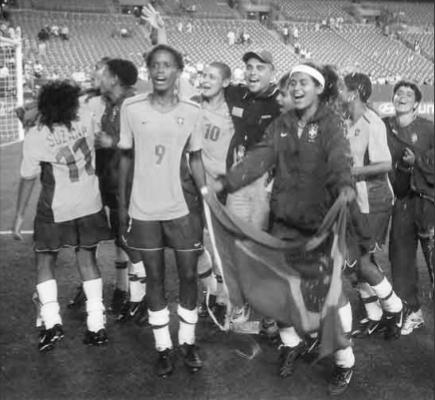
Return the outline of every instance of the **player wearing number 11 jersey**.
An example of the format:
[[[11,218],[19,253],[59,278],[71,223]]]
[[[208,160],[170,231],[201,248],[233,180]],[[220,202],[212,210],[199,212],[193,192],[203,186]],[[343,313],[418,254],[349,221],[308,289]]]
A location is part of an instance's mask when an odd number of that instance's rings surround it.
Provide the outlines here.
[[[59,250],[64,247],[72,247],[76,249],[77,262],[87,300],[87,328],[84,344],[96,345],[105,343],[107,339],[105,328],[104,308],[102,300],[102,280],[96,261],[95,253],[98,242],[110,238],[105,214],[102,209],[102,204],[97,178],[95,174],[94,125],[93,116],[79,105],[80,88],[65,81],[55,81],[44,86],[41,90],[38,100],[39,122],[31,128],[24,139],[20,183],[14,229],[15,236],[19,238],[24,212],[37,176],[40,175],[41,189],[34,222],[34,249],[36,254],[37,280],[36,288],[41,307],[41,315],[43,326],[38,347],[41,352],[52,349],[57,341],[63,337],[63,331],[57,292],[57,285],[54,275],[54,268]]]

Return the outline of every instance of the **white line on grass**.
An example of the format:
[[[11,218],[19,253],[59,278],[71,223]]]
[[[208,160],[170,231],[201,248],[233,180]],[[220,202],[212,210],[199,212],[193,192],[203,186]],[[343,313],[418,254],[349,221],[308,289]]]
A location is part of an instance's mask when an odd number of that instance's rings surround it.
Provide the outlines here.
[[[0,235],[11,235],[13,232],[10,230],[6,230],[4,231],[0,231]],[[34,233],[33,230],[25,230],[21,231],[21,234],[28,235],[28,234],[32,234]]]
[[[0,148],[2,148],[7,147],[14,144],[22,142],[22,140],[17,140],[15,141],[6,143],[2,143],[0,144]]]

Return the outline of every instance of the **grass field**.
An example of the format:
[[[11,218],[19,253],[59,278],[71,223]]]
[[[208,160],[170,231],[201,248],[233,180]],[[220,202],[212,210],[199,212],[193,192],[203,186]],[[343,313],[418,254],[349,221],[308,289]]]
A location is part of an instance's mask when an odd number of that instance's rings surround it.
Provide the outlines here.
[[[281,380],[277,375],[278,350],[259,337],[220,332],[208,320],[202,320],[197,329],[198,342],[205,366],[198,374],[192,375],[185,370],[180,359],[177,360],[175,374],[166,380],[157,379],[153,372],[154,357],[152,331],[148,328],[118,324],[109,316],[108,322],[109,344],[100,348],[88,348],[81,343],[85,327],[83,312],[67,310],[66,305],[79,282],[72,251],[66,250],[60,254],[57,271],[60,300],[66,336],[52,352],[41,354],[37,351],[37,331],[34,327],[34,312],[31,296],[34,290],[35,274],[31,236],[26,236],[23,242],[15,241],[8,235],[0,235],[0,399],[7,400],[109,399],[202,400],[309,400],[326,399],[326,379],[330,371],[330,360],[325,360],[315,365],[310,365],[301,361],[293,377]],[[381,337],[355,341],[356,369],[352,383],[341,399],[364,400],[425,400],[433,399],[434,354],[433,304],[429,297],[429,279],[421,255],[419,265],[426,327],[409,336],[393,342],[385,342]],[[15,209],[20,157],[20,144],[0,148],[0,227],[2,232],[10,228]],[[113,245],[108,241],[99,248],[99,264],[103,273],[105,298],[110,299],[114,280]],[[173,322],[171,332],[176,340],[177,324],[174,311],[177,295],[177,281],[172,253],[168,252],[166,257],[168,294]],[[32,220],[37,196],[36,189],[29,206],[24,229],[32,229]],[[243,359],[235,350],[250,353],[256,341],[262,350],[253,360]],[[389,272],[386,254],[381,254],[381,261]],[[355,294],[347,287],[354,303]]]

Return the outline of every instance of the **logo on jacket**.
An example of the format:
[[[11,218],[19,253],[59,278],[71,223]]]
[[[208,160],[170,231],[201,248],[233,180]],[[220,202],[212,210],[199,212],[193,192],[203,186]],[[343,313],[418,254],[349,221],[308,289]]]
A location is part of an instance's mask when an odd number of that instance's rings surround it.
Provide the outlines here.
[[[308,131],[308,142],[314,142],[318,135],[318,124],[310,124]]]
[[[411,141],[414,145],[418,140],[418,137],[416,133],[412,133],[411,137]]]

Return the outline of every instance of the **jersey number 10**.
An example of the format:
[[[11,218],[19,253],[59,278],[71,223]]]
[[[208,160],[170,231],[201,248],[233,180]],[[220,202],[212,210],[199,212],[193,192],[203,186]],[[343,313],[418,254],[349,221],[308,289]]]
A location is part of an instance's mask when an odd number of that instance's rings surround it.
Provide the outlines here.
[[[60,149],[56,156],[56,161],[59,162],[64,159],[69,170],[69,177],[72,182],[77,182],[79,179],[79,172],[76,161],[75,154],[79,151],[81,151],[85,159],[85,170],[88,175],[94,175],[95,171],[92,165],[92,155],[87,142],[85,138],[81,138],[76,141],[72,147],[72,152],[69,146],[65,146]]]

